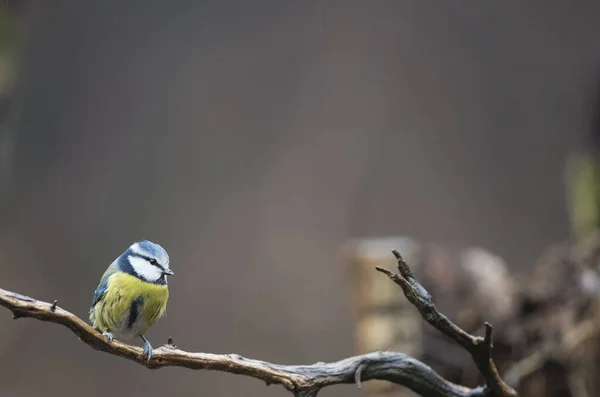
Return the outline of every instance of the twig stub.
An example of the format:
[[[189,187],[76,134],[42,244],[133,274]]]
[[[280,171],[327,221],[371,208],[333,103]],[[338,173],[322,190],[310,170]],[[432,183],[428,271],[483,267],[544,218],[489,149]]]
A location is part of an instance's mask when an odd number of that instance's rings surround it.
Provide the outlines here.
[[[173,338],[170,336],[168,337],[167,346],[168,346],[172,348],[175,348],[176,350],[177,347],[174,342]]]
[[[361,379],[362,371],[363,371],[365,367],[364,363],[361,363],[357,368],[355,372],[355,383],[358,389],[361,389]]]

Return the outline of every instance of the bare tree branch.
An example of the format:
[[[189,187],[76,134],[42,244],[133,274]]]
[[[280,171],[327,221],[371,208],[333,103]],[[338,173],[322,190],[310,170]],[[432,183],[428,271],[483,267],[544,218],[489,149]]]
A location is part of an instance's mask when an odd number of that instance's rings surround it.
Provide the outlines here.
[[[494,397],[514,397],[518,396],[515,390],[506,384],[500,376],[491,356],[493,346],[492,339],[492,327],[489,323],[485,323],[486,331],[484,338],[471,335],[460,328],[437,310],[428,291],[418,282],[407,264],[398,252],[394,249],[393,253],[397,260],[399,275],[381,267],[376,267],[377,270],[385,274],[392,280],[401,287],[406,297],[419,311],[424,319],[440,332],[452,339],[469,352],[478,369],[486,382],[486,386]]]
[[[94,349],[136,362],[150,369],[172,366],[183,367],[196,370],[215,370],[252,377],[264,381],[267,385],[280,384],[297,397],[314,397],[324,387],[337,384],[355,384],[360,387],[360,382],[375,379],[388,381],[408,388],[425,397],[517,397],[516,392],[505,385],[498,375],[490,356],[491,348],[491,326],[487,326],[486,339],[471,336],[452,323],[435,308],[428,293],[414,278],[410,270],[398,253],[394,251],[398,261],[401,276],[380,268],[376,268],[401,286],[406,296],[419,310],[425,319],[446,335],[450,336],[471,353],[487,382],[487,386],[470,389],[445,380],[431,368],[418,360],[401,353],[385,351],[351,357],[336,362],[307,365],[280,365],[248,358],[235,354],[192,353],[178,349],[169,337],[169,343],[154,350],[152,358],[148,361],[141,348],[116,341],[109,342],[106,338],[77,316],[57,306],[57,301],[49,303],[16,293],[0,289],[0,306],[4,306],[13,313],[13,318],[30,318],[60,324],[70,329],[82,341]]]

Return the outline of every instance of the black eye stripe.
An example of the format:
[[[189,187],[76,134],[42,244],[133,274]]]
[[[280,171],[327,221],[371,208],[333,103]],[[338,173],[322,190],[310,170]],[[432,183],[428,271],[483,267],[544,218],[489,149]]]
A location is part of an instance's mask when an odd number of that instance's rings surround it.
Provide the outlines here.
[[[154,266],[155,266],[162,270],[163,269],[154,258],[152,258],[139,254],[135,254],[132,256],[138,257],[144,259]]]

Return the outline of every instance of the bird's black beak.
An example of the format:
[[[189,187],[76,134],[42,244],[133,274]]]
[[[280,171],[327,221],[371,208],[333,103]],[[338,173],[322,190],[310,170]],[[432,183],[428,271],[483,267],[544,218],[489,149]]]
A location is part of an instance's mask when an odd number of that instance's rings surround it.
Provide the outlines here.
[[[165,275],[174,276],[174,272],[172,270],[168,269],[167,269],[163,271],[164,276]]]

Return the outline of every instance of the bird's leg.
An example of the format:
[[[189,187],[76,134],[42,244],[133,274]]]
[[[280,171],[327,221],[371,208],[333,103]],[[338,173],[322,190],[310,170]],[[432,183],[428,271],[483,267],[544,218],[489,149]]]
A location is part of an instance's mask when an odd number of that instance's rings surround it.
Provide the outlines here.
[[[153,349],[149,341],[142,335],[140,335],[140,336],[144,343],[143,350],[144,348],[144,353],[145,355],[146,353],[148,362],[149,362],[152,356]]]
[[[112,342],[113,340],[113,334],[109,332],[105,331],[106,332],[102,332],[102,335],[106,337],[109,342]]]

